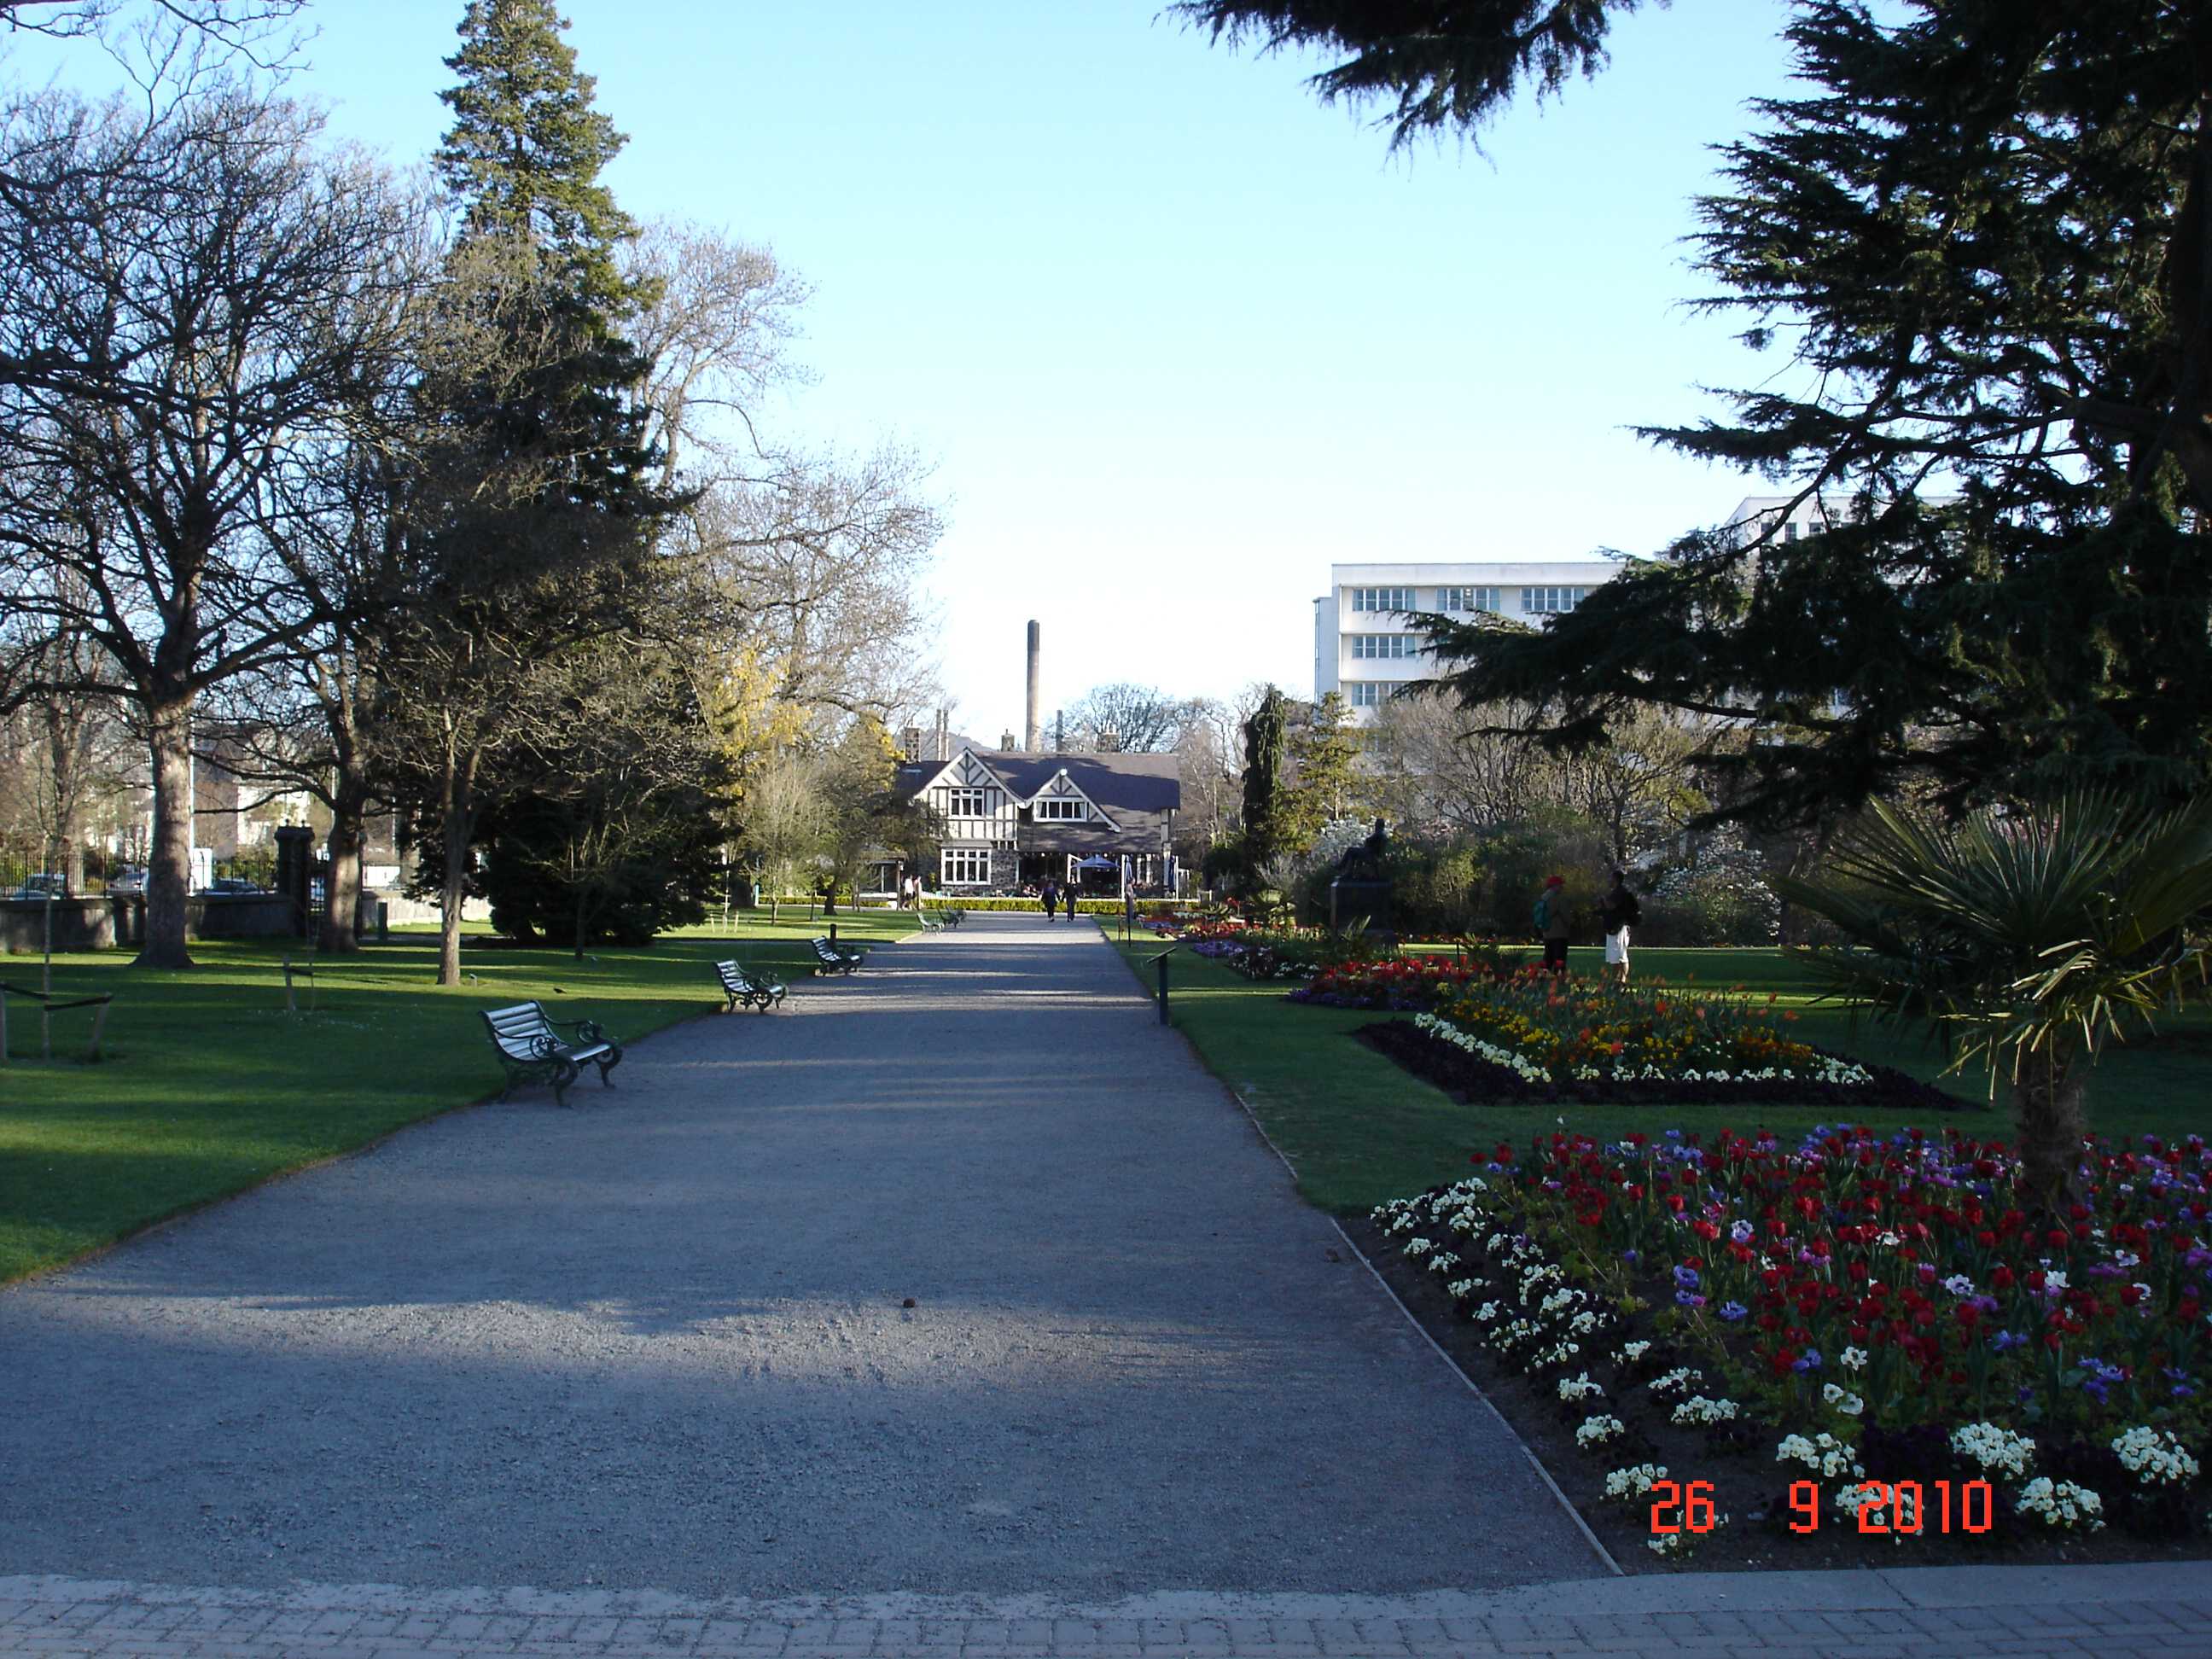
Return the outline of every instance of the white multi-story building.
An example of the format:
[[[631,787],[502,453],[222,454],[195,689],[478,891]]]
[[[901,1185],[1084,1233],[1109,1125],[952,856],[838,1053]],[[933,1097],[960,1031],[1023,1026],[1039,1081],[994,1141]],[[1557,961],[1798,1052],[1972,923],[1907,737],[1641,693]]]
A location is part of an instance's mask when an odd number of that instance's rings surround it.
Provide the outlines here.
[[[1808,495],[1801,498],[1790,495],[1759,495],[1743,498],[1724,522],[1723,528],[1735,535],[1735,545],[1741,545],[1764,532],[1784,543],[1794,543],[1849,522],[1856,516],[1851,499],[1843,495],[1820,496]]]
[[[1616,574],[1620,567],[1609,561],[1585,559],[1571,561],[1441,563],[1359,563],[1331,565],[1331,590],[1315,602],[1315,697],[1340,691],[1356,725],[1371,725],[1381,706],[1398,686],[1433,675],[1437,666],[1413,626],[1414,613],[1469,615],[1481,611],[1529,623],[1573,610],[1593,589]]]

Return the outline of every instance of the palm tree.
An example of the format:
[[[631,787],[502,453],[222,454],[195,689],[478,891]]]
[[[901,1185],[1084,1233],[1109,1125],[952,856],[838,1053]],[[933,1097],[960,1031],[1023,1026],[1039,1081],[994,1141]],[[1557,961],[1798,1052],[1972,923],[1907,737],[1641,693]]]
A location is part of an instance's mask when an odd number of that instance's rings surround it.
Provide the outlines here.
[[[2207,980],[2209,942],[2197,922],[2212,902],[2212,795],[2176,808],[2108,791],[2082,791],[2025,811],[1986,810],[1948,825],[1875,802],[1865,822],[1838,839],[1822,880],[1777,878],[1772,885],[1787,899],[1831,920],[1850,941],[1845,950],[1812,952],[1838,994],[1873,1009],[1877,1018],[1931,1027],[1945,1042],[1954,1072],[1978,1060],[2009,1086],[2028,1188],[2053,1207],[2072,1189],[2086,1127],[2083,1103],[2088,1074],[2108,1042],[2124,1042]]]

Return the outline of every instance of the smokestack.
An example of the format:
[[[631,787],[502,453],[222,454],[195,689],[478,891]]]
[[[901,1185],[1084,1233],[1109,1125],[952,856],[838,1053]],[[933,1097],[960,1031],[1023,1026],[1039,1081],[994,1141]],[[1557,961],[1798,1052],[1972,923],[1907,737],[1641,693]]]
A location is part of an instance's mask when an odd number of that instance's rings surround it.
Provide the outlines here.
[[[1024,750],[1027,752],[1036,752],[1040,742],[1039,712],[1039,675],[1041,645],[1041,629],[1038,621],[1030,620],[1027,626],[1026,714],[1024,732]]]

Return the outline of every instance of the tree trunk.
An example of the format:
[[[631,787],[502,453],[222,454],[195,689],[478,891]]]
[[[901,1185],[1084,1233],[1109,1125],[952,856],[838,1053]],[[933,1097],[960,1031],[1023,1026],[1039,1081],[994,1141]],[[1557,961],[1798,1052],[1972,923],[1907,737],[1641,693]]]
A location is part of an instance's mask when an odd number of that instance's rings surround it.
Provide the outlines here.
[[[2089,1066],[2076,1056],[2045,1062],[2040,1056],[2030,1058],[2012,1086],[2026,1191],[2048,1214],[2062,1214],[2078,1194],[2077,1169],[2087,1130],[2084,1106]]]
[[[442,817],[444,844],[444,875],[441,896],[440,954],[437,983],[446,987],[460,983],[459,954],[470,827],[468,813],[448,806]]]
[[[81,699],[54,696],[46,705],[51,801],[50,842],[39,868],[64,874],[67,892],[80,896],[84,890],[84,851],[79,830],[82,799],[85,792],[93,720],[90,708]]]
[[[342,756],[332,797],[332,820],[326,843],[329,863],[319,949],[325,953],[353,952],[360,949],[356,923],[361,892],[362,857],[368,790],[358,761]]]
[[[153,704],[149,709],[149,754],[154,793],[154,830],[145,896],[145,935],[134,966],[181,969],[193,965],[186,945],[186,909],[191,884],[191,757],[189,735],[192,701],[188,695]]]

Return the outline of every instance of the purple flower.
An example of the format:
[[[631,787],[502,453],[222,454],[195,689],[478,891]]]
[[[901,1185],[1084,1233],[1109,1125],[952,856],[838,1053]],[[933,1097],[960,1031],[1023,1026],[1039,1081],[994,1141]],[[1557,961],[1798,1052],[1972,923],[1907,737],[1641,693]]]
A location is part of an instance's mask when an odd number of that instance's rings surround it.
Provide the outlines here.
[[[1692,1307],[1704,1306],[1707,1301],[1704,1296],[1685,1290],[1676,1291],[1675,1298],[1679,1304]]]
[[[1996,1352],[2002,1352],[2024,1345],[2027,1340],[2024,1336],[2008,1330],[2002,1330],[1996,1333],[1991,1342],[1991,1346]]]
[[[1824,1363],[1823,1357],[1817,1349],[1808,1348],[1792,1364],[1792,1370],[1801,1373],[1806,1373],[1820,1370]]]
[[[1629,1265],[1633,1266],[1640,1263],[1640,1253],[1633,1249],[1626,1250],[1621,1253],[1621,1259]]]
[[[1701,1280],[1698,1271],[1686,1266],[1677,1266],[1673,1270],[1673,1276],[1679,1291],[1694,1291],[1699,1288]]]
[[[1747,1309],[1739,1303],[1732,1301],[1724,1304],[1717,1311],[1722,1319],[1732,1322],[1741,1321],[1747,1316]]]

